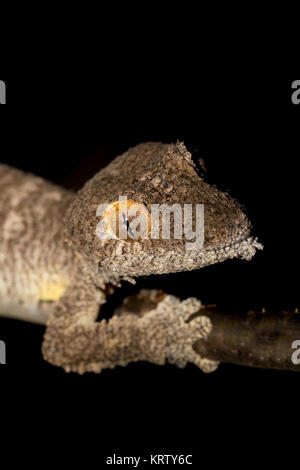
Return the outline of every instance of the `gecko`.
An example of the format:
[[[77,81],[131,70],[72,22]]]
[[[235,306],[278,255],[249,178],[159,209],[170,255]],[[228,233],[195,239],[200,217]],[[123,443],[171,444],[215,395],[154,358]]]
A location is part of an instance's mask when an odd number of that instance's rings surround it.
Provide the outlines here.
[[[134,283],[138,276],[189,271],[234,258],[250,260],[261,246],[251,234],[251,223],[238,203],[226,192],[222,192],[207,183],[197,170],[190,153],[182,141],[172,144],[150,142],[137,145],[116,158],[92,178],[76,194],[39,177],[5,165],[0,165],[0,311],[2,315],[27,321],[46,325],[42,348],[43,357],[48,362],[65,370],[80,373],[91,372],[100,373],[103,369],[125,366],[131,362],[147,361],[160,365],[168,363],[182,367],[191,362],[207,373],[215,371],[219,363],[198,355],[192,347],[196,340],[209,336],[212,327],[209,318],[204,315],[192,317],[201,307],[200,301],[195,298],[180,300],[174,296],[166,295],[143,315],[124,314],[101,320],[101,307],[106,301],[108,286],[119,287],[125,280]],[[141,238],[126,240],[117,236],[102,238],[97,235],[99,219],[97,210],[100,205],[116,206],[121,195],[148,211],[151,204],[204,204],[204,244],[200,250],[186,250],[184,239]],[[132,230],[130,221],[123,217],[126,231]]]

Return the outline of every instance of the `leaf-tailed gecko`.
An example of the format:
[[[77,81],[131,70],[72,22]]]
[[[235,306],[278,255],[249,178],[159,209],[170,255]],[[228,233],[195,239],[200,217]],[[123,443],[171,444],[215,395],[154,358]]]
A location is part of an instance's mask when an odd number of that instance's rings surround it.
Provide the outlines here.
[[[190,154],[183,143],[176,144],[148,143],[138,145],[119,156],[87,182],[77,195],[35,176],[0,164],[0,310],[3,315],[38,323],[47,324],[41,352],[47,361],[68,371],[83,373],[88,371],[99,372],[103,369],[142,360],[158,364],[172,363],[182,367],[188,362],[194,363],[207,373],[217,369],[218,363],[199,356],[193,349],[193,342],[210,334],[210,319],[204,316],[191,317],[201,308],[198,299],[181,300],[169,295],[142,316],[128,314],[113,315],[111,319],[97,321],[100,307],[106,301],[105,288],[109,283],[118,287],[123,280],[133,281],[139,276],[192,270],[237,257],[249,260],[261,246],[250,234],[251,226],[249,220],[236,202],[228,195],[207,184],[198,174]],[[121,195],[148,209],[151,204],[204,204],[205,228],[204,247],[200,250],[186,251],[184,240],[140,238],[129,242],[118,237],[101,239],[97,235],[97,208],[102,204],[112,204],[119,200]],[[131,225],[126,221],[128,231]]]

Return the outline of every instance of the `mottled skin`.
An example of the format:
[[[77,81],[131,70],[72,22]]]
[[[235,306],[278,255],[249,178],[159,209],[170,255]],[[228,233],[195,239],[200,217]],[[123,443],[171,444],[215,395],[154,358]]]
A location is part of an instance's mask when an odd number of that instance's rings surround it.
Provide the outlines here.
[[[190,270],[235,257],[250,259],[260,245],[250,237],[250,223],[235,201],[227,195],[208,185],[198,176],[189,153],[182,143],[173,144],[149,143],[139,145],[118,157],[88,182],[76,195],[32,175],[1,165],[0,172],[0,309],[4,314],[47,324],[43,345],[43,356],[52,364],[82,373],[88,371],[100,372],[104,368],[127,364],[133,361],[146,360],[159,364],[170,362],[182,367],[188,362],[193,362],[207,373],[216,369],[217,363],[202,358],[194,352],[192,345],[196,340],[209,334],[211,326],[207,317],[201,316],[187,322],[191,315],[200,309],[200,302],[193,298],[182,302],[169,295],[153,309],[142,316],[126,314],[97,322],[100,307],[105,301],[105,284],[119,285],[123,279],[134,281],[136,276]],[[185,251],[185,240],[142,240],[131,242],[124,240],[100,240],[95,233],[99,220],[96,216],[97,206],[115,201],[122,195],[149,208],[151,203],[202,203],[205,207],[205,245],[201,251]]]
[[[64,215],[73,195],[67,191],[30,174],[26,174],[20,171],[4,165],[0,165],[0,300],[1,311],[20,317],[24,313],[24,318],[36,322],[44,323],[47,311],[51,306],[46,302],[60,296],[66,286],[71,282],[74,271],[74,252],[65,244],[64,225]]]

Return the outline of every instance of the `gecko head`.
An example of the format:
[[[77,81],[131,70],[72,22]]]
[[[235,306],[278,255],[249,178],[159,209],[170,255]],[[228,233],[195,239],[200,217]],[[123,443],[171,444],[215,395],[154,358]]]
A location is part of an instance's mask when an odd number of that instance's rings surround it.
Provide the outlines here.
[[[198,174],[190,154],[183,143],[167,144],[150,142],[138,145],[118,157],[86,183],[84,187],[76,194],[67,212],[66,223],[69,242],[90,261],[97,264],[100,273],[110,279],[130,279],[138,276],[192,270],[230,258],[238,257],[248,259],[252,257],[260,246],[250,235],[250,222],[237,203],[226,193],[220,191],[206,183]]]

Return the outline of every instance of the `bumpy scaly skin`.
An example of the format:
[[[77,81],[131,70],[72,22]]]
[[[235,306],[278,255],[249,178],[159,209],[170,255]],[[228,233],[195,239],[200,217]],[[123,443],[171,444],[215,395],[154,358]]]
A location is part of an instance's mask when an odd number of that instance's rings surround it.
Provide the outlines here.
[[[168,296],[154,309],[147,313],[142,317],[126,314],[112,317],[109,321],[103,320],[96,324],[94,320],[97,314],[88,298],[75,303],[78,309],[69,314],[69,307],[70,297],[68,295],[66,304],[62,301],[51,318],[45,335],[43,347],[44,355],[49,362],[64,367],[66,371],[75,371],[81,373],[89,371],[98,372],[105,368],[113,368],[117,365],[124,366],[131,362],[148,361],[162,366],[167,362],[183,368],[190,361],[206,372],[213,372],[217,367],[218,363],[203,358],[196,353],[192,347],[196,340],[207,336],[211,329],[211,324],[208,318],[204,316],[195,318],[191,321],[187,322],[191,315],[199,311],[201,304],[195,299],[188,299],[182,302],[174,297]],[[70,296],[75,294],[70,291]],[[81,293],[86,296],[86,291]],[[85,315],[89,312],[89,318]]]
[[[88,371],[99,372],[103,369],[142,360],[163,364],[167,361],[182,367],[190,361],[206,372],[215,370],[217,364],[202,358],[194,352],[192,345],[196,340],[208,336],[211,326],[207,317],[197,317],[187,323],[188,318],[201,307],[194,298],[181,302],[170,295],[142,317],[126,314],[97,322],[99,308],[105,301],[104,287],[108,281],[118,285],[122,279],[132,279],[141,275],[189,270],[235,257],[250,259],[259,245],[250,236],[250,225],[245,215],[229,196],[206,184],[196,173],[190,156],[183,144],[170,145],[149,143],[137,146],[114,160],[108,167],[100,171],[76,196],[39,178],[4,166],[0,166],[0,310],[7,314],[43,324],[47,318],[47,325],[43,346],[44,358],[53,364],[80,373]],[[200,252],[185,252],[183,240],[145,240],[128,243],[123,240],[99,240],[96,234],[97,219],[96,210],[99,205],[117,200],[121,194],[147,206],[152,203],[203,203],[205,207],[205,246]]]
[[[198,176],[190,154],[182,143],[171,145],[156,143],[139,144],[118,157],[89,181],[73,200],[68,210],[67,225],[70,242],[79,251],[86,254],[92,263],[99,263],[101,274],[117,282],[120,278],[129,280],[141,275],[191,270],[237,257],[251,259],[260,246],[250,235],[250,222],[235,201],[228,195],[209,185]],[[150,204],[174,203],[187,204],[205,204],[205,242],[204,249],[200,251],[186,251],[185,239],[155,240],[143,240],[132,243],[116,240],[100,240],[95,234],[98,220],[95,216],[97,207],[101,204],[117,201],[120,196],[124,196],[147,207],[150,212]]]
[[[71,193],[30,174],[26,174],[22,172],[4,165],[0,165],[0,302],[0,308],[3,313],[40,323],[44,323],[50,306],[47,301],[60,296],[67,285],[71,282],[74,270],[74,252],[65,244],[64,223],[64,215],[72,197]]]

